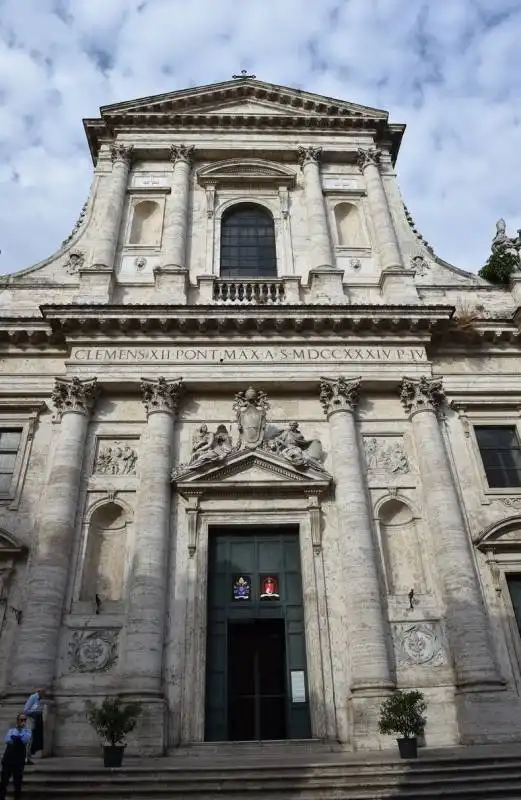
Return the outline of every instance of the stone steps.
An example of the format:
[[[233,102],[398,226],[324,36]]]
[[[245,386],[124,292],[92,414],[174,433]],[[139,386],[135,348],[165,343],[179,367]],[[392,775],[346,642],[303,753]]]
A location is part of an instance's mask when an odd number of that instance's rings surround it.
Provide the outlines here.
[[[244,759],[216,756],[214,763],[198,758],[171,758],[134,761],[118,769],[104,769],[100,761],[76,759],[55,759],[27,769],[24,783],[26,800],[48,800],[52,798],[68,800],[86,800],[108,798],[116,800],[145,800],[187,797],[193,800],[224,800],[228,798],[243,798],[247,792],[249,800],[370,800],[414,798],[433,800],[440,798],[466,798],[470,800],[498,800],[502,798],[521,800],[521,747],[518,755],[465,756],[463,752],[451,757],[434,758],[424,757],[415,762],[403,761],[381,753],[367,758],[345,754],[323,753],[322,759],[306,758],[304,753],[286,758],[279,754],[271,759],[257,756]]]

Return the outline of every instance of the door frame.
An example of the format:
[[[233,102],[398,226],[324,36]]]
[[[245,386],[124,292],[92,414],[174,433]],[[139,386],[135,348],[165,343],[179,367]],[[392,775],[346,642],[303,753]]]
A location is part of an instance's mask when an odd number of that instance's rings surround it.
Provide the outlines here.
[[[182,688],[180,699],[180,743],[203,742],[205,734],[205,708],[209,529],[214,526],[240,529],[245,532],[249,526],[264,527],[287,525],[298,525],[301,562],[308,688],[312,738],[337,741],[338,733],[329,624],[328,620],[326,588],[322,550],[313,546],[311,514],[308,508],[268,511],[245,511],[244,502],[238,499],[225,510],[200,509],[197,520],[197,547],[192,557],[186,560],[185,596],[186,600],[184,651],[180,656]]]

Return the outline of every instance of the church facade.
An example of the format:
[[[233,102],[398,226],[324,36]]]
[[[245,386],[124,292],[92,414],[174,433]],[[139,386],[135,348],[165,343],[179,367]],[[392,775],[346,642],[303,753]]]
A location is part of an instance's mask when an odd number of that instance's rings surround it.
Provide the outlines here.
[[[103,107],[99,118],[84,121],[95,170],[89,197],[74,230],[55,255],[30,268],[1,278],[0,435],[1,721],[8,723],[27,694],[39,685],[49,690],[48,749],[63,754],[93,753],[99,744],[85,719],[85,700],[117,694],[141,701],[144,711],[129,746],[134,752],[153,755],[198,742],[317,739],[350,749],[395,747],[376,730],[380,704],[394,689],[422,689],[427,700],[427,745],[519,740],[521,639],[520,276],[499,288],[442,260],[418,233],[400,195],[394,170],[405,126],[391,123],[386,112],[240,76],[231,81]],[[501,222],[493,246],[518,253]]]

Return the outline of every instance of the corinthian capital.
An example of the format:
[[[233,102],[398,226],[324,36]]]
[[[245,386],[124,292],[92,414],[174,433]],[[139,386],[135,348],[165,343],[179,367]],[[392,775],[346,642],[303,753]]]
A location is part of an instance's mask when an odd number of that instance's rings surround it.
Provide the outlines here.
[[[115,144],[111,146],[111,159],[113,164],[118,163],[122,163],[126,165],[126,166],[130,166],[132,159],[134,149],[134,145]]]
[[[171,145],[169,152],[169,156],[170,160],[174,166],[178,162],[184,162],[191,166],[194,150],[194,146],[190,145],[178,144],[180,145]]]
[[[437,412],[445,400],[441,378],[428,378],[424,377],[416,378],[410,378],[404,377],[402,381],[400,393],[400,399],[407,413],[411,414],[425,410]]]
[[[51,398],[56,410],[56,414],[59,419],[66,413],[78,413],[86,416],[90,416],[95,404],[99,389],[96,378],[84,380],[80,380],[77,376],[70,379],[66,378],[56,378],[54,388],[52,392]]]
[[[322,378],[320,382],[320,393],[319,397],[325,413],[328,418],[334,413],[340,411],[344,411],[353,412],[358,403],[360,394],[361,378],[348,379],[341,377],[337,379],[332,379]]]
[[[371,165],[378,166],[380,162],[381,151],[373,148],[369,149],[365,149],[359,148],[357,151],[357,161],[358,165],[362,171],[368,166]]]
[[[152,413],[163,412],[174,414],[176,410],[183,391],[182,380],[168,381],[163,377],[153,380],[141,379],[141,390],[147,417]]]
[[[309,163],[318,163],[320,160],[322,152],[322,147],[302,146],[298,146],[298,162],[302,167]]]

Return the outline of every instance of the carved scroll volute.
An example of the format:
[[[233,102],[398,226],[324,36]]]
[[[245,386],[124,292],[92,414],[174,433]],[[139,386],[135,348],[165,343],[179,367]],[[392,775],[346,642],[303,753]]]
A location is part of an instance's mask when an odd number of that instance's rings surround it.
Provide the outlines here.
[[[187,503],[186,509],[188,536],[188,549],[189,557],[193,558],[196,552],[198,535],[198,520],[201,492],[196,492],[188,494],[185,491],[185,495]]]
[[[308,501],[307,506],[309,514],[312,545],[314,554],[319,555],[322,549],[322,536],[321,511],[319,498],[317,494],[308,494]]]

